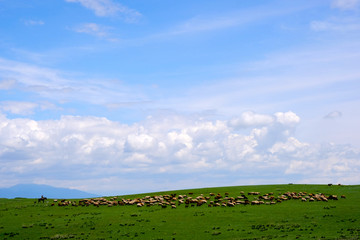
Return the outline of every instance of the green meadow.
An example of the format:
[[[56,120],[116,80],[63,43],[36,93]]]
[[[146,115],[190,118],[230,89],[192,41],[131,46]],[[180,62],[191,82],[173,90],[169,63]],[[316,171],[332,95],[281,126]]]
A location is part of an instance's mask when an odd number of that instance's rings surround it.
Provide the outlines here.
[[[339,200],[317,201],[303,201],[299,199],[293,199],[271,204],[254,205],[250,204],[240,204],[233,207],[213,206],[206,204],[199,206],[192,204],[176,204],[176,209],[169,206],[164,207],[157,205],[139,207],[135,205],[114,206],[102,205],[98,207],[92,205],[88,206],[59,206],[52,198],[38,204],[37,199],[0,199],[0,239],[360,239],[360,185],[297,185],[287,184],[281,185],[244,186],[181,190],[124,196],[118,196],[117,200],[142,198],[146,196],[155,196],[171,194],[193,196],[193,198],[201,195],[209,198],[208,203],[214,199],[213,193],[236,198],[242,192],[251,201],[258,199],[262,195],[271,193],[276,196],[289,192],[321,193],[325,195],[337,195]],[[249,192],[260,192],[260,195],[248,195]]]

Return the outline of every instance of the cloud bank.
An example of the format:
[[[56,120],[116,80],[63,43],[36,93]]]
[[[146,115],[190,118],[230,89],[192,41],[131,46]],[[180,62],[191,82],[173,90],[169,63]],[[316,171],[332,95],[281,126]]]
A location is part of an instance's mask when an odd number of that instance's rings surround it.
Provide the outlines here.
[[[244,112],[237,117],[227,120],[207,120],[201,117],[170,114],[165,117],[149,116],[146,120],[130,125],[97,117],[64,116],[57,120],[36,121],[26,118],[10,119],[0,114],[0,178],[8,180],[3,182],[4,186],[19,183],[45,183],[63,187],[72,187],[92,192],[117,194],[129,192],[159,190],[179,188],[204,187],[211,185],[227,185],[283,182],[354,183],[360,180],[359,150],[346,145],[324,144],[315,146],[295,138],[295,130],[301,118],[292,112],[277,112],[272,115]],[[136,173],[137,178],[131,178]]]

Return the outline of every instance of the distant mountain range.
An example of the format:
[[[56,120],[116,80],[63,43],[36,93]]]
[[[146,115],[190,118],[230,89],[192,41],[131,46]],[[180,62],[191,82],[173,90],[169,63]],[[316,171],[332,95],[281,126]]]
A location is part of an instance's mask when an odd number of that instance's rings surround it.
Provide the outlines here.
[[[86,198],[99,197],[100,195],[84,192],[79,190],[63,188],[53,187],[48,185],[30,184],[20,184],[7,188],[0,188],[0,198],[14,198],[18,197],[27,198],[39,198],[43,195],[44,197],[51,198],[65,198],[69,199],[74,198]]]

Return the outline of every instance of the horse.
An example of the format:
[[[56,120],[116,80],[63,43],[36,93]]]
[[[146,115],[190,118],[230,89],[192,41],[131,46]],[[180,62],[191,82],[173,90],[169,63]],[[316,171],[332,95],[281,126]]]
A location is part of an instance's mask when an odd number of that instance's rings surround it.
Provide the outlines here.
[[[47,197],[41,196],[42,197],[38,199],[38,203],[43,202],[43,204],[46,199],[47,201]]]

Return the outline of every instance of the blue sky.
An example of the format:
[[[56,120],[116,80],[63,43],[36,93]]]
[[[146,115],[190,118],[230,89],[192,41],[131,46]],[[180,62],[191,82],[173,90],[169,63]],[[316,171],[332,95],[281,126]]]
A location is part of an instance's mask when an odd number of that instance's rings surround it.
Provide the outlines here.
[[[103,194],[117,194],[197,187],[251,184],[288,183],[329,183],[358,184],[360,180],[360,137],[358,126],[360,119],[360,0],[296,1],[275,0],[267,1],[218,1],[58,0],[49,1],[35,0],[18,1],[0,0],[0,186],[7,187],[19,183],[38,183],[73,188]]]

